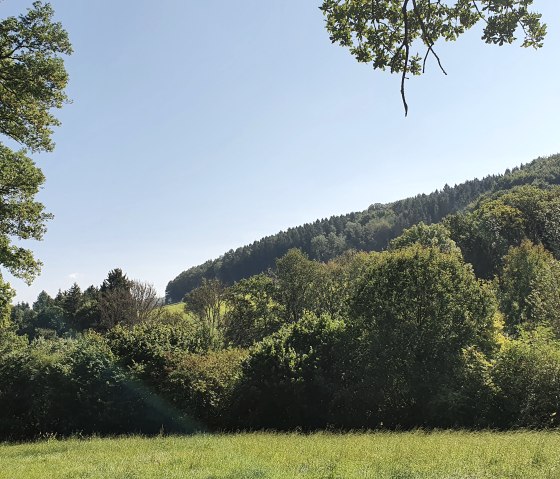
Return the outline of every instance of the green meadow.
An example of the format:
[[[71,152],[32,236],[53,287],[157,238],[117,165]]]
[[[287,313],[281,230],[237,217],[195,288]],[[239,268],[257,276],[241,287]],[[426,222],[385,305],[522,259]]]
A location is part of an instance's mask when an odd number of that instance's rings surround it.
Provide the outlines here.
[[[258,479],[303,478],[348,479],[357,478],[402,479],[560,478],[560,432],[512,432],[505,433],[483,432],[409,432],[411,433],[289,434],[257,433],[230,435],[196,435],[188,437],[128,437],[109,439],[98,438],[58,440],[54,439],[32,443],[0,445],[0,479],[64,478],[127,478]]]

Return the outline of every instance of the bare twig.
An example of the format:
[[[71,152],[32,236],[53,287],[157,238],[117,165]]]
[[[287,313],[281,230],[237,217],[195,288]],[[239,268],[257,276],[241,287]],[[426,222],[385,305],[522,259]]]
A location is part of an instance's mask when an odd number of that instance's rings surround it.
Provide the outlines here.
[[[441,70],[446,76],[448,74],[443,67],[441,61],[439,57],[433,48],[434,44],[427,32],[427,30],[424,22],[417,6],[416,0],[412,0],[413,8],[415,14],[420,24],[422,32],[423,39],[428,48],[428,52],[426,54],[424,58],[423,67],[423,73],[425,70],[426,60],[430,52],[431,52],[436,59]]]
[[[480,10],[475,0],[472,0],[472,3],[478,14],[480,19],[481,19],[485,22],[488,23],[484,15]]]
[[[404,21],[404,37],[402,46],[399,48],[399,52],[404,46],[405,50],[405,58],[403,70],[401,78],[401,95],[405,111],[405,118],[408,113],[408,105],[406,99],[405,90],[405,86],[406,74],[408,69],[408,65],[410,53],[409,31],[408,16],[408,11],[407,9],[409,0],[404,0],[402,8],[403,17]]]

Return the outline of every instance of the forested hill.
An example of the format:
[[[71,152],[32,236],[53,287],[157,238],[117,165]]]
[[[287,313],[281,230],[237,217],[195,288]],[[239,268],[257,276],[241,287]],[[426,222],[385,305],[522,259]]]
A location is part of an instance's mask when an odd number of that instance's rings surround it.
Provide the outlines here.
[[[180,301],[186,293],[199,286],[203,278],[217,278],[228,284],[264,271],[274,266],[276,259],[282,256],[291,248],[299,248],[311,258],[324,261],[331,259],[350,249],[370,251],[386,248],[388,241],[400,235],[403,230],[421,221],[428,224],[438,222],[448,215],[461,210],[482,195],[524,184],[551,185],[560,183],[560,153],[546,158],[539,158],[529,163],[500,174],[472,180],[451,187],[447,185],[429,194],[423,194],[386,204],[373,204],[367,210],[336,216],[295,227],[261,239],[251,244],[230,251],[218,258],[188,269],[169,282],[166,289],[166,297],[169,302]]]

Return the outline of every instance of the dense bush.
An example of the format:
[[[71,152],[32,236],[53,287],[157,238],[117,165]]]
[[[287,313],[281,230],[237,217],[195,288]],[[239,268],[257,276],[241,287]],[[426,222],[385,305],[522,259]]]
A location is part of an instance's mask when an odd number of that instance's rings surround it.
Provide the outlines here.
[[[220,351],[211,351],[201,354],[188,354],[175,357],[167,378],[161,389],[170,400],[175,407],[192,417],[211,427],[224,427],[232,424],[233,420],[230,416],[231,405],[235,388],[242,375],[242,363],[247,357],[247,351],[240,349],[228,349]]]
[[[144,379],[149,379],[157,384],[164,380],[170,358],[175,355],[191,352],[198,352],[206,350],[208,346],[194,324],[186,321],[174,324],[151,322],[142,323],[131,328],[120,326],[116,326],[107,333],[106,337],[111,350],[120,359],[120,364],[128,368]]]
[[[495,348],[494,317],[497,309],[491,289],[476,279],[470,266],[464,263],[459,253],[444,253],[437,247],[425,248],[416,244],[400,250],[380,254],[363,277],[354,300],[351,315],[357,339],[358,357],[355,367],[354,380],[359,386],[363,411],[357,415],[361,424],[373,426],[410,427],[425,425],[440,425],[441,418],[451,414],[444,409],[453,409],[455,404],[442,404],[442,390],[448,396],[462,370],[464,349],[472,347],[489,354]]]
[[[504,258],[504,267],[497,281],[500,307],[505,316],[507,332],[515,336],[519,327],[533,327],[541,323],[551,326],[560,335],[560,262],[553,257],[542,245],[534,245],[529,241],[525,241],[518,247],[512,247]]]
[[[543,244],[556,258],[560,258],[560,232],[557,226],[560,221],[560,188],[556,186],[540,188],[535,185],[524,185],[509,190],[497,192],[490,196],[483,196],[465,212],[448,217],[444,222],[451,232],[451,236],[461,249],[467,262],[472,264],[477,275],[484,278],[490,278],[499,272],[503,264],[503,257],[507,254],[510,247],[519,246],[523,240],[529,240],[535,244]]]
[[[522,333],[520,339],[506,342],[499,354],[492,372],[492,378],[498,390],[497,395],[497,401],[496,422],[503,427],[560,427],[560,341],[554,339],[552,331],[543,327],[539,327],[534,330]]]
[[[243,368],[243,377],[236,391],[236,401],[233,413],[239,420],[239,427],[290,429],[291,428],[313,428],[324,427],[337,421],[337,412],[332,409],[337,391],[341,385],[342,375],[341,362],[346,352],[344,341],[346,337],[344,321],[334,320],[327,316],[316,317],[308,313],[301,321],[286,326],[273,335],[265,339],[254,348]]]
[[[89,334],[74,340],[37,340],[28,345],[17,342],[11,347],[6,347],[6,335],[2,343],[0,363],[0,435],[2,439],[29,438],[47,434],[98,433],[127,433],[134,432],[157,433],[162,427],[169,430],[187,431],[193,426],[155,397],[131,375],[122,369],[103,338]]]
[[[233,349],[213,351],[209,349],[208,336],[194,324],[186,321],[174,324],[148,322],[129,328],[117,326],[108,332],[107,338],[112,351],[119,357],[119,364],[141,381],[144,387],[157,395],[162,404],[172,405],[173,409],[180,417],[189,418],[207,426],[219,426],[228,422],[224,412],[231,399],[230,394],[241,373],[241,363],[248,354],[243,350]]]
[[[275,299],[275,286],[272,278],[267,275],[261,274],[240,281],[228,289],[225,298],[227,306],[227,311],[225,315],[225,326],[224,337],[226,344],[236,347],[249,347],[278,330],[282,325],[282,306]]]

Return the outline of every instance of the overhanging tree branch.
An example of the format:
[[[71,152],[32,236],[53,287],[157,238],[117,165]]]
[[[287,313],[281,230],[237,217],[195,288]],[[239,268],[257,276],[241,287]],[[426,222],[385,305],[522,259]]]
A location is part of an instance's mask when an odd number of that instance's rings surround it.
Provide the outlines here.
[[[498,2],[489,0],[450,0],[445,2],[428,0],[323,0],[321,8],[326,18],[326,27],[332,42],[347,47],[358,62],[371,63],[374,69],[385,70],[400,74],[401,94],[406,116],[409,111],[405,93],[405,83],[409,74],[418,75],[425,73],[427,60],[430,54],[434,56],[441,71],[447,75],[441,59],[435,50],[437,40],[453,41],[481,21],[485,22],[482,40],[491,44],[513,43],[516,39],[515,30],[521,30],[524,36],[523,47],[541,48],[546,31],[546,25],[542,23],[540,14],[528,12],[528,7],[533,0],[511,0]],[[410,52],[416,39],[428,48],[423,56]]]

